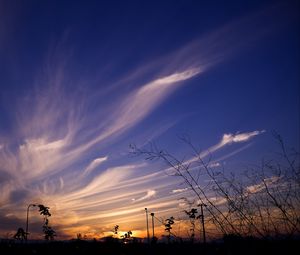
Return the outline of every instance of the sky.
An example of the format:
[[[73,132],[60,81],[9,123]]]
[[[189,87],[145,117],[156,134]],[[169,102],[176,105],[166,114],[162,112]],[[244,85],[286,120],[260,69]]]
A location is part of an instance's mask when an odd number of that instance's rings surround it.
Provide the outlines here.
[[[185,208],[180,197],[194,198],[181,179],[168,174],[168,166],[160,161],[149,161],[130,153],[130,143],[142,149],[154,144],[179,158],[192,159],[191,150],[179,138],[186,135],[201,151],[203,159],[210,157],[216,168],[223,166],[226,171],[240,173],[248,165],[257,163],[278,149],[272,135],[274,130],[282,136],[287,146],[299,150],[300,78],[299,1],[193,1],[189,0],[139,1],[70,1],[0,0],[0,237],[11,236],[20,227],[25,227],[27,206],[32,203],[48,205],[52,214],[50,221],[60,239],[75,238],[77,232],[96,238],[111,235],[115,225],[119,225],[121,231],[132,231],[135,236],[145,237],[145,207],[162,219],[172,216],[179,218]],[[31,238],[40,237],[42,220],[33,206],[29,213]],[[160,223],[156,221],[157,228],[163,230]]]

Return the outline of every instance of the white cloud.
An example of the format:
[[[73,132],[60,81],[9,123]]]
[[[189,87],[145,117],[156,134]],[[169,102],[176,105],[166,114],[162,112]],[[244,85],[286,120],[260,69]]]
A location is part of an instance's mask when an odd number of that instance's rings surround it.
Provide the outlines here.
[[[87,175],[91,173],[94,169],[107,160],[109,158],[106,156],[104,157],[102,157],[94,159],[84,170],[83,175]]]
[[[172,193],[180,193],[188,190],[188,188],[184,188],[182,189],[175,189],[170,192]]]
[[[98,134],[94,136],[90,140],[83,143],[77,148],[70,152],[70,156],[75,157],[87,150],[94,145],[99,143],[104,140],[110,138],[110,139],[115,138],[127,131],[138,123],[143,119],[163,101],[176,87],[179,83],[185,81],[194,77],[202,72],[202,68],[189,68],[181,72],[174,72],[170,74],[153,80],[143,85],[127,95],[115,106],[110,110],[111,112],[107,118],[106,128],[98,132]]]
[[[265,130],[260,130],[262,131],[256,131],[241,133],[236,133],[235,135],[230,133],[228,134],[224,134],[220,142],[213,146],[212,146],[208,149],[200,154],[200,157],[203,158],[212,153],[224,147],[233,143],[237,143],[246,142],[259,135],[265,132]]]
[[[146,195],[144,195],[144,196],[137,199],[134,199],[135,202],[137,202],[148,199],[155,196],[156,195],[156,191],[154,190],[148,190]]]
[[[194,69],[189,69],[179,73],[174,73],[170,75],[154,80],[138,89],[127,98],[121,105],[120,109],[118,109],[119,117],[113,125],[113,130],[117,130],[134,125],[143,118],[161,102],[174,88],[174,84],[184,81],[193,77],[200,73],[200,69]]]
[[[256,193],[261,191],[265,189],[266,188],[265,185],[270,186],[268,185],[273,185],[278,182],[278,180],[281,178],[277,176],[272,176],[268,178],[263,179],[265,180],[264,181],[258,184],[248,186],[246,189],[247,192],[252,193]]]
[[[265,130],[260,130],[262,131],[256,131],[245,133],[236,133],[235,135],[228,133],[230,134],[224,134],[222,139],[220,143],[220,145],[224,145],[234,143],[245,142],[249,140],[255,136],[256,136],[265,132]]]
[[[108,169],[92,179],[92,181],[85,187],[81,189],[70,194],[65,194],[64,198],[67,200],[71,200],[83,198],[83,197],[93,195],[118,186],[119,185],[121,181],[123,181],[127,180],[132,173],[132,171],[138,167],[140,166],[138,165],[125,165],[123,166],[113,167]]]
[[[260,130],[262,131],[255,131],[243,133],[236,133],[235,135],[228,133],[230,134],[224,134],[221,140],[216,144],[207,149],[200,153],[199,157],[194,157],[190,159],[183,163],[190,163],[196,161],[200,158],[203,159],[209,155],[219,150],[228,145],[230,145],[234,143],[239,143],[246,142],[261,134],[265,132],[265,130]],[[228,154],[228,156],[233,155],[243,150],[243,149],[248,147],[248,145],[247,144],[244,148],[240,149],[235,152],[231,154]],[[218,163],[214,163],[209,167],[216,167],[221,165]],[[219,158],[219,160],[225,159],[227,157],[221,157],[223,158]],[[170,169],[166,169],[166,171],[171,170],[172,172],[172,168],[168,168]]]
[[[39,139],[26,139],[24,143],[19,146],[19,150],[15,156],[20,165],[19,169],[17,171],[22,173],[22,178],[35,178],[46,173],[50,173],[56,169],[57,164],[59,164],[62,159],[61,151],[65,145],[65,140],[57,140],[52,142],[48,142],[47,139],[41,138]]]
[[[218,162],[212,162],[210,163],[209,163],[208,167],[212,168],[219,167],[221,164]]]
[[[33,190],[35,197],[47,202],[52,202],[60,208],[60,212],[68,211],[68,215],[74,214],[75,222],[77,219],[76,208],[85,209],[89,217],[95,213],[96,217],[99,212],[98,207],[101,202],[115,204],[105,212],[109,215],[115,215],[120,202],[129,200],[148,189],[147,193],[134,201],[143,201],[156,195],[157,187],[140,187],[158,179],[159,173],[141,174],[133,179],[131,174],[139,165],[128,165],[112,167],[95,177],[90,175],[91,179],[90,183],[84,183],[75,170],[71,166],[76,166],[78,161],[83,160],[93,145],[99,145],[105,139],[113,140],[127,131],[149,115],[173,91],[178,88],[181,83],[199,75],[213,65],[223,60],[242,46],[235,43],[240,36],[244,34],[244,27],[231,24],[220,29],[201,39],[196,40],[163,59],[157,60],[151,68],[145,67],[148,63],[142,63],[140,68],[133,71],[134,75],[127,74],[134,78],[124,84],[136,84],[140,86],[125,94],[107,101],[115,102],[114,106],[99,105],[91,111],[86,111],[83,101],[84,95],[77,95],[68,89],[70,85],[64,69],[65,61],[58,52],[48,56],[55,56],[51,61],[47,61],[46,66],[41,79],[37,79],[36,87],[44,88],[34,93],[30,92],[24,101],[20,100],[16,126],[20,130],[14,130],[17,137],[23,139],[24,143],[15,151],[6,151],[6,148],[13,148],[19,140],[13,140],[7,147],[0,143],[0,158],[1,172],[13,176],[14,180],[5,181],[0,188],[0,202],[8,205],[12,193],[20,189],[29,189],[38,180],[43,188]],[[255,131],[247,133],[224,134],[220,142],[200,154],[202,158],[220,149],[227,145],[249,141],[265,131]],[[102,157],[94,159],[84,170],[83,174],[87,176],[108,158]],[[152,205],[158,208],[175,207],[176,201],[165,201]],[[144,77],[149,77],[148,73],[155,74],[157,78],[152,78],[149,82],[141,83]],[[114,196],[107,197],[107,192],[120,187],[122,192],[114,190]],[[48,179],[52,174],[60,172],[57,181]],[[65,178],[64,174],[74,171],[73,178]],[[122,213],[139,212],[137,207],[128,212],[125,207]],[[175,194],[186,191],[185,189],[175,189],[171,192]],[[246,42],[252,41],[253,33],[248,33]],[[82,84],[72,84],[72,88],[83,88]],[[125,83],[119,82],[119,87],[114,91],[118,95],[119,88]],[[87,83],[92,82],[88,77],[81,77]],[[95,101],[101,102],[103,98],[95,96]],[[258,190],[258,186],[248,188],[252,191]],[[68,223],[67,217],[62,217],[62,222]],[[45,191],[50,191],[55,194],[48,195]],[[11,209],[17,209],[23,206],[19,205]],[[23,208],[19,214],[24,217]],[[88,108],[95,105],[91,103]],[[253,22],[252,18],[247,22]]]
[[[182,72],[177,72],[168,76],[155,80],[149,84],[147,85],[150,87],[154,85],[162,85],[175,83],[189,79],[200,73],[201,69],[199,68],[192,68]]]

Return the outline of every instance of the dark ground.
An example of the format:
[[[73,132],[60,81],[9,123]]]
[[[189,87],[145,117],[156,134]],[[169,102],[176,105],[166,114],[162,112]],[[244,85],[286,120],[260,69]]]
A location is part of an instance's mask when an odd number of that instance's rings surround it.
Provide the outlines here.
[[[216,255],[226,254],[227,255],[255,255],[266,254],[279,255],[299,254],[300,246],[299,240],[281,240],[273,241],[251,240],[226,240],[225,242],[217,243],[210,243],[206,245],[200,244],[181,243],[148,245],[141,243],[131,243],[127,244],[119,243],[108,243],[80,241],[65,242],[57,241],[37,243],[19,243],[12,241],[2,240],[0,244],[0,255],[30,255],[28,254],[36,255],[57,255],[61,254],[80,255],[155,255],[177,255],[181,254],[186,255],[193,254]]]

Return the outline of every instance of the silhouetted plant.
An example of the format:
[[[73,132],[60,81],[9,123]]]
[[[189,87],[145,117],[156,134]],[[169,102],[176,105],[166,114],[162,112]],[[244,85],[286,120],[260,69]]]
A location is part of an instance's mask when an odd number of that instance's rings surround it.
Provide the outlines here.
[[[132,231],[131,230],[127,232],[127,238],[130,238],[132,234]],[[125,235],[126,235],[126,234],[125,233]]]
[[[38,205],[40,214],[44,216],[46,218],[51,216],[50,212],[49,211],[50,208],[40,204]]]
[[[198,213],[197,209],[193,208],[190,209],[192,210],[186,211],[188,210],[184,210],[184,211],[188,216],[190,220],[191,226],[190,230],[191,234],[190,236],[191,242],[194,242],[195,232],[195,220],[199,218],[199,216],[195,215]]]
[[[29,211],[30,207],[34,207],[38,206],[40,214],[44,216],[44,223],[42,229],[46,240],[53,240],[54,236],[56,236],[55,231],[49,226],[49,222],[48,217],[52,216],[51,215],[51,213],[49,211],[50,208],[45,206],[41,204],[37,205],[38,204],[29,204],[27,208],[27,212],[26,227],[25,238],[27,241],[28,231],[28,227]]]
[[[49,226],[48,225],[44,225],[43,228],[44,236],[46,240],[54,240],[55,235],[56,237],[56,232]]]
[[[123,242],[126,243],[131,240],[132,236],[132,231],[130,230],[122,236],[123,238]]]
[[[52,216],[49,210],[50,208],[45,206],[41,204],[38,205],[40,214],[44,216],[44,224],[42,228],[44,234],[44,238],[47,240],[53,240],[56,235],[56,232],[49,226],[49,222],[48,217]]]
[[[23,228],[19,227],[21,228],[18,228],[17,232],[14,236],[14,239],[19,240],[25,240],[26,238],[26,233]]]
[[[300,219],[299,215],[300,207],[300,171],[299,152],[292,150],[287,150],[281,137],[275,133],[275,139],[277,140],[281,150],[276,159],[262,161],[261,165],[253,168],[237,177],[236,175],[224,169],[218,170],[211,166],[213,162],[209,158],[206,162],[202,159],[201,154],[187,137],[183,137],[182,141],[188,145],[193,151],[194,157],[189,160],[180,160],[164,150],[159,149],[152,143],[149,149],[140,149],[131,144],[133,155],[143,155],[148,160],[161,159],[173,169],[173,175],[182,178],[184,182],[196,196],[200,204],[206,204],[205,210],[207,211],[207,222],[212,222],[222,234],[227,235],[259,236],[263,238],[282,235],[291,236],[300,235]],[[205,185],[201,184],[201,179],[209,180]],[[189,166],[193,164],[192,168]]]
[[[119,225],[115,225],[114,228],[114,232],[113,230],[114,234],[118,235],[116,234],[118,234]]]
[[[190,169],[190,163],[186,161],[178,159],[169,153],[163,150],[158,149],[154,144],[150,144],[150,149],[139,149],[134,145],[130,145],[131,150],[133,155],[142,155],[146,157],[146,160],[150,160],[161,159],[175,171],[170,175],[181,177],[186,185],[191,189],[198,198],[200,203],[209,205],[206,208],[210,215],[212,223],[224,234],[233,232],[238,233],[234,225],[226,216],[223,212],[208,196],[208,194],[204,187],[199,184],[199,178],[203,173],[203,168],[209,169],[208,163],[206,163],[201,159],[199,152],[195,157],[199,156],[200,160],[199,165],[200,163],[199,172],[195,175]],[[189,141],[184,138],[182,140],[190,145],[194,149],[193,145],[189,143]]]
[[[165,230],[168,234],[167,239],[168,237],[168,242],[169,244],[170,240],[172,225],[176,222],[174,222],[174,217],[172,216],[164,221],[167,223],[164,224],[165,228]]]

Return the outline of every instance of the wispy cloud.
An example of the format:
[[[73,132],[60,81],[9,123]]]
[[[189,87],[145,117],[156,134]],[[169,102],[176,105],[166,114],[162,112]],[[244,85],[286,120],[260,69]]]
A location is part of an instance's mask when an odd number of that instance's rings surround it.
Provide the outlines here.
[[[208,149],[204,151],[200,154],[200,157],[203,158],[212,153],[228,145],[235,143],[239,143],[246,142],[259,135],[265,132],[265,130],[260,130],[262,131],[255,131],[242,133],[238,132],[235,134],[224,134],[220,142],[215,145],[212,146]]]
[[[83,175],[87,175],[91,173],[96,168],[108,159],[107,155],[106,157],[102,157],[94,159],[84,170]]]
[[[218,162],[213,162],[209,163],[208,167],[213,168],[215,168],[220,166],[222,165]]]
[[[235,135],[231,134],[224,134],[221,142],[219,143],[223,145],[224,145],[228,144],[241,142],[245,142],[252,138],[252,137],[256,136],[265,132],[265,130],[260,130],[262,131],[254,131],[246,133],[236,133]]]
[[[223,134],[222,138],[219,142],[214,145],[210,146],[208,149],[204,150],[201,152],[196,156],[191,158],[184,161],[183,164],[189,164],[191,163],[199,160],[199,158],[204,159],[208,156],[222,149],[227,146],[231,145],[231,144],[248,142],[249,141],[255,137],[265,132],[265,130],[260,130],[262,131],[255,131],[242,133],[238,132],[234,135],[235,134]],[[246,144],[245,146],[223,156],[212,162],[207,166],[210,167],[216,167],[220,166],[220,163],[215,161],[225,160],[224,159],[232,156],[236,154],[249,147],[249,144]],[[165,170],[166,172],[171,171],[173,171],[173,169],[169,168]]]
[[[11,208],[16,219],[24,219],[24,209],[29,202],[39,201],[48,205],[56,212],[52,215],[62,227],[72,224],[76,225],[85,224],[93,225],[92,219],[106,218],[105,225],[113,224],[109,217],[125,216],[119,220],[123,222],[137,212],[151,199],[151,206],[159,211],[177,210],[178,202],[175,198],[187,189],[174,189],[179,181],[174,179],[166,181],[165,171],[154,170],[145,163],[133,162],[127,158],[112,155],[107,151],[114,152],[112,146],[118,143],[161,105],[174,92],[219,63],[229,58],[255,38],[262,36],[267,27],[253,26],[253,19],[249,17],[238,22],[234,22],[200,38],[194,40],[171,53],[151,61],[145,60],[135,70],[131,70],[121,77],[116,77],[116,85],[110,84],[104,88],[98,86],[91,77],[81,77],[81,82],[74,81],[67,67],[69,59],[59,50],[49,53],[49,58],[42,64],[40,73],[36,75],[34,84],[27,94],[17,98],[18,104],[12,111],[15,130],[11,133],[0,134],[6,139],[0,142],[0,197],[1,209]],[[256,131],[223,135],[220,141],[201,153],[200,157],[205,157],[229,145],[248,142],[266,131]],[[160,130],[154,136],[168,130],[174,123],[170,123]],[[27,198],[21,201],[16,199],[20,194]],[[89,91],[89,84],[100,91]],[[245,31],[245,24],[253,28]],[[245,38],[241,43],[237,43],[240,37]],[[261,20],[264,15],[258,14]],[[3,43],[0,38],[0,47]]]
[[[202,71],[198,68],[192,68],[178,73],[174,73],[154,80],[144,85],[127,95],[114,110],[109,119],[108,127],[96,137],[95,137],[89,142],[81,146],[80,150],[85,150],[111,136],[119,135],[137,124],[143,119],[164,100],[168,94],[176,88],[175,85],[177,85],[181,82],[185,81],[197,75]]]
[[[277,176],[272,176],[268,178],[266,178],[261,182],[257,184],[249,186],[246,187],[246,192],[251,193],[256,193],[262,191],[266,189],[266,185],[269,189],[271,185],[272,186],[275,186],[278,181],[281,178]]]
[[[173,193],[181,193],[188,190],[188,188],[184,188],[182,189],[174,189],[170,192]]]
[[[136,165],[123,165],[125,166],[121,166],[110,168],[106,170],[92,179],[92,181],[86,186],[82,188],[78,191],[73,192],[69,194],[65,194],[65,195],[62,200],[66,201],[78,199],[82,199],[88,196],[95,195],[102,192],[109,190],[111,188],[118,187],[122,181],[126,180],[132,175],[134,170],[140,166]]]
[[[133,199],[133,201],[137,201],[136,202],[148,199],[155,196],[156,192],[155,190],[148,190],[146,195],[143,196],[139,198],[135,199]]]

